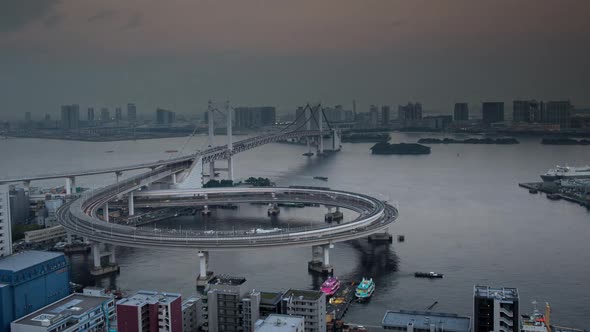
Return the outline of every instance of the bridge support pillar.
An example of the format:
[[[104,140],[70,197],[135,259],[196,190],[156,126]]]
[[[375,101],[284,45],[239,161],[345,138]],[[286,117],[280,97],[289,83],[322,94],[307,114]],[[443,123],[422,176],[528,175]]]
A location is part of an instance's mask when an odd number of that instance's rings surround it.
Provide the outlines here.
[[[70,232],[66,232],[66,243],[69,245],[73,244],[72,243],[72,234]]]
[[[115,272],[119,272],[120,268],[116,263],[115,256],[115,245],[108,245],[108,248],[103,248],[105,244],[101,245],[101,243],[97,242],[91,242],[91,250],[93,258],[93,269],[89,272],[94,276],[100,276],[111,273]],[[103,266],[101,259],[105,256],[109,258],[107,264]]]
[[[232,156],[230,155],[227,160],[228,172],[228,180],[234,181],[233,170],[233,163]]]
[[[198,251],[199,263],[199,274],[196,281],[197,289],[203,291],[205,287],[208,283],[213,277],[213,271],[208,271],[209,253],[206,251]]]
[[[209,208],[208,209],[208,205],[204,205],[202,212],[201,212],[203,216],[210,216],[211,214],[211,212]]]
[[[65,186],[67,196],[72,194],[75,193],[76,187],[75,177],[68,177],[67,176]]]
[[[171,179],[172,185],[176,185],[177,183],[177,175],[178,174],[174,173],[171,175]]]
[[[31,181],[29,180],[25,180],[27,181],[23,181],[24,191],[30,195],[30,187]]]
[[[134,196],[133,192],[129,192],[128,197],[128,216],[132,216],[135,214],[134,211]]]
[[[116,180],[117,184],[119,182],[121,175],[122,177],[123,172],[117,171],[116,173],[115,171]]]
[[[108,202],[106,202],[103,207],[103,220],[107,222],[109,222],[109,209]]]
[[[312,260],[308,262],[308,269],[309,271],[323,274],[327,274],[331,275],[333,272],[333,266],[330,265],[329,256],[329,249],[335,247],[331,243],[327,245],[320,245],[312,247]]]
[[[214,161],[210,161],[209,164],[209,180],[215,179],[215,165]]]

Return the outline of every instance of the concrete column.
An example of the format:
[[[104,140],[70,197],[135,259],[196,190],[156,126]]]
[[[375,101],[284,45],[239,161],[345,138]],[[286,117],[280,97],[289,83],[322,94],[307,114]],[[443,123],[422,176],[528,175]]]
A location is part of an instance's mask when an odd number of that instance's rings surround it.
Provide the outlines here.
[[[67,244],[71,245],[72,243],[72,234],[70,232],[66,232],[66,240]]]
[[[171,176],[171,180],[173,185],[177,184],[177,174],[175,173],[174,172]]]
[[[323,246],[323,265],[325,266],[329,266],[330,264],[329,252],[331,248],[334,248],[334,245],[331,243],[328,245]]]
[[[76,184],[75,179],[75,177],[68,177],[67,179],[66,177],[66,182],[65,187],[67,196],[72,194],[75,193]]]
[[[207,277],[208,265],[208,261],[209,255],[207,251],[200,251],[198,252],[199,260],[199,278],[205,279]]]
[[[24,180],[23,184],[25,192],[30,193],[30,187],[31,181],[29,180],[25,181]]]
[[[232,156],[230,155],[227,160],[228,172],[228,180],[234,181],[233,172],[233,163]]]
[[[121,177],[123,173],[121,172],[115,172],[116,178],[116,182],[118,183],[120,179],[120,177]]]
[[[234,150],[233,149],[232,140],[232,111],[229,106],[229,101],[226,101],[225,106],[226,115],[227,121],[227,125],[226,129],[227,135],[227,141],[228,139],[227,146],[230,151]]]
[[[128,197],[128,214],[129,216],[133,216],[134,214],[134,196],[133,192],[129,192]]]
[[[100,247],[100,243],[96,242],[92,242],[91,249],[93,257],[94,265],[94,266],[96,269],[101,268],[101,262]]]
[[[322,261],[324,252],[324,248],[325,247],[316,245],[317,246],[312,246],[312,261],[317,261],[315,262]]]
[[[209,164],[209,180],[211,180],[215,178],[215,166],[214,161],[210,161]]]
[[[109,222],[109,211],[108,202],[104,204],[103,209],[103,217],[104,221]]]
[[[116,259],[115,252],[116,246],[114,245],[110,245],[110,249],[109,262],[112,264],[116,264]]]

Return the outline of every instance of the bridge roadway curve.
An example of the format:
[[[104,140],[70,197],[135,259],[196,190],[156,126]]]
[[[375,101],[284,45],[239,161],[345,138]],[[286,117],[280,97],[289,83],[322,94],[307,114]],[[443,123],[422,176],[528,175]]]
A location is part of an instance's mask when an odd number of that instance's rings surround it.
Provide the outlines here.
[[[97,191],[85,193],[79,198],[65,204],[57,211],[58,221],[70,232],[93,241],[131,247],[171,249],[194,249],[206,251],[213,251],[253,249],[267,247],[287,247],[321,245],[364,237],[374,233],[386,230],[389,225],[396,220],[398,213],[396,208],[370,196],[350,192],[320,189],[302,188],[235,188],[183,190],[181,195],[188,196],[193,195],[196,204],[204,205],[216,202],[289,202],[322,204],[350,209],[359,213],[359,217],[350,222],[338,224],[322,224],[317,226],[283,229],[277,232],[252,234],[245,231],[232,232],[202,231],[150,230],[106,222],[98,218],[96,213],[106,202],[121,198],[124,193],[138,189],[148,182],[166,176],[181,166],[167,165],[153,171],[139,175]]]

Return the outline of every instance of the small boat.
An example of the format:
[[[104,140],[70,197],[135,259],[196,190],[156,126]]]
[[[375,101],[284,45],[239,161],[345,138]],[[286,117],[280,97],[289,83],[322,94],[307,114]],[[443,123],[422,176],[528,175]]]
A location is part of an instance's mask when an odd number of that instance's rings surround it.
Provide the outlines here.
[[[375,284],[371,277],[371,279],[369,279],[363,278],[361,282],[357,287],[355,294],[356,298],[361,301],[364,300],[368,300],[372,295],[375,289]]]
[[[432,278],[430,279],[437,278],[443,278],[444,275],[439,273],[431,272],[425,273],[427,272],[415,272],[415,277],[420,278]]]
[[[560,195],[558,194],[547,194],[547,198],[551,200],[557,200],[561,199]]]
[[[169,153],[176,153],[179,151],[177,150],[167,150],[164,152]]]
[[[533,194],[537,194],[538,192],[538,190],[534,188],[530,188],[532,189],[529,189],[529,193]]]
[[[312,156],[315,155],[313,154],[315,153],[308,152],[301,155],[305,156],[309,156],[307,157]]]
[[[340,281],[335,277],[331,277],[324,281],[324,282],[321,287],[321,292],[325,293],[327,297],[328,296],[332,296],[337,292],[340,287]]]
[[[320,176],[315,176],[312,178],[319,180],[328,181],[328,177]]]
[[[105,151],[105,153],[112,153],[115,151],[113,150],[107,150],[109,151]]]

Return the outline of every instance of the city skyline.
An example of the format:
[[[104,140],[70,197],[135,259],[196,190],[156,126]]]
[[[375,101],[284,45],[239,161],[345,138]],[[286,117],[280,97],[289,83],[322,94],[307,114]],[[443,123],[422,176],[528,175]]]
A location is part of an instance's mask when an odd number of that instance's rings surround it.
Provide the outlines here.
[[[279,112],[307,101],[321,100],[325,104],[337,104],[355,99],[360,103],[386,105],[404,104],[408,101],[420,101],[431,111],[451,111],[453,103],[461,101],[507,101],[515,99],[570,100],[576,105],[590,105],[586,90],[589,75],[587,61],[590,51],[584,40],[590,38],[590,28],[585,19],[590,9],[588,2],[568,1],[558,6],[548,1],[491,2],[447,1],[443,4],[426,1],[400,2],[387,1],[322,3],[305,2],[268,4],[257,1],[239,4],[143,2],[139,4],[110,1],[82,4],[69,0],[41,0],[23,6],[11,1],[3,3],[0,12],[0,60],[6,67],[0,83],[3,106],[0,115],[30,112],[37,116],[74,101],[82,105],[96,105],[106,101],[109,108],[135,101],[139,110],[160,107],[184,113],[195,111],[209,99],[230,99],[241,105],[272,104]]]

